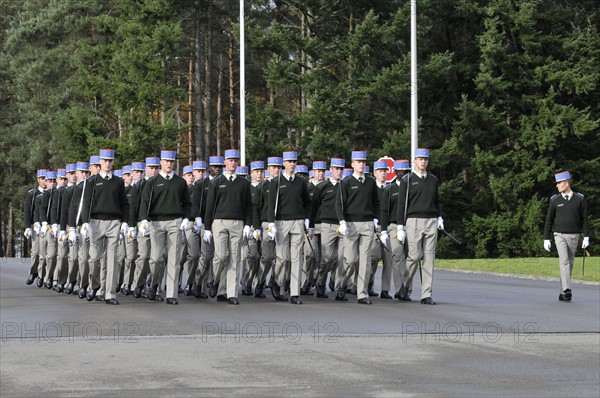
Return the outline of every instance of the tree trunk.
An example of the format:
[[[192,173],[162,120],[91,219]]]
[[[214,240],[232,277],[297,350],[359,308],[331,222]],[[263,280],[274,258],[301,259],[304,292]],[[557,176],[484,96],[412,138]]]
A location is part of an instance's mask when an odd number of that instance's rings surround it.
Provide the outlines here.
[[[217,147],[220,148],[221,146],[221,129],[223,125],[223,103],[222,99],[223,65],[223,55],[224,54],[220,53],[219,58],[218,69],[217,92],[217,110],[216,131]],[[231,147],[234,148],[236,147],[231,139]]]
[[[202,79],[201,70],[202,48],[201,44],[202,42],[201,25],[202,17],[201,0],[196,0],[195,5],[196,10],[195,27],[195,52],[194,56],[195,86],[195,101],[196,123],[196,158],[205,159],[205,148],[203,142],[202,96],[201,85]]]
[[[206,49],[205,70],[205,116],[206,121],[205,128],[205,150],[210,152],[212,144],[211,139],[213,129],[212,116],[212,56],[213,52],[212,45],[212,29],[207,25],[206,34],[206,43],[205,47]],[[209,3],[208,7],[207,22],[211,20],[213,10],[212,9],[212,3]],[[221,148],[217,146],[217,155],[221,154]]]
[[[189,61],[188,84],[188,152],[190,159],[189,164],[192,164],[194,158],[193,145],[193,114],[192,110],[193,106],[193,58],[194,57],[190,56]]]

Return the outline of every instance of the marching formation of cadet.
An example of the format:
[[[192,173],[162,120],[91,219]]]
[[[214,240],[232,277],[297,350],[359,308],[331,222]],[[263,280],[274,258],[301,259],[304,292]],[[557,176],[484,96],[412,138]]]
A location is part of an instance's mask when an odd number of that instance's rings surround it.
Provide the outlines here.
[[[204,299],[213,298],[234,305],[239,305],[238,292],[264,300],[268,289],[274,300],[302,304],[301,296],[314,295],[319,299],[329,299],[326,287],[333,293],[335,301],[348,301],[347,294],[354,294],[359,304],[372,304],[370,297],[411,301],[413,278],[418,268],[421,276],[421,304],[431,304],[437,233],[444,230],[436,177],[428,171],[429,149],[418,148],[415,153],[413,169],[408,160],[396,160],[393,167],[396,177],[387,183],[387,162],[375,162],[371,177],[366,163],[367,151],[351,151],[351,169],[343,158],[332,157],[329,162],[315,160],[310,171],[307,166],[297,164],[297,153],[293,151],[251,162],[249,168],[239,164],[240,152],[235,149],[225,150],[225,156],[210,156],[208,162],[199,160],[183,168],[181,178],[175,171],[176,151],[163,150],[160,154],[113,171],[115,150],[101,149],[99,155],[55,171],[37,170],[37,187],[28,191],[24,204],[25,236],[31,245],[31,265],[26,282],[91,301],[119,304],[117,294],[178,305],[178,294]],[[570,190],[570,173],[565,172],[555,175],[559,194],[551,198],[544,236],[544,247],[550,251],[552,234],[559,252],[561,271],[561,301],[570,301],[572,296],[570,280],[574,254],[580,233],[584,233],[583,249],[589,245],[586,203],[582,195]],[[382,266],[381,293],[374,292],[375,276],[380,261]]]

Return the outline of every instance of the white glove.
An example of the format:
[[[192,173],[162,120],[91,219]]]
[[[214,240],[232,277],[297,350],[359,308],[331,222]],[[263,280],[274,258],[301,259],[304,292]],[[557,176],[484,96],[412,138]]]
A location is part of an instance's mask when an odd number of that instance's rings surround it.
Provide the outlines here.
[[[256,229],[258,230],[254,230],[253,235],[254,239],[258,241],[262,240],[261,239],[261,229]]]
[[[268,226],[268,231],[267,233],[270,238],[274,240],[276,235],[277,230],[274,223],[269,223]]]
[[[379,220],[375,218],[373,220],[374,228],[377,228],[379,224]]]
[[[245,225],[243,229],[243,238],[248,239],[252,236],[251,229],[249,225]]]
[[[200,217],[196,217],[193,226],[193,231],[194,233],[198,233],[201,229],[202,225],[202,218]]]
[[[67,241],[66,236],[66,232],[63,230],[61,230],[58,235],[58,240],[63,247],[64,247]]]
[[[346,236],[347,230],[347,226],[345,221],[341,221],[339,226],[337,230],[338,233],[343,236]]]
[[[205,230],[204,234],[203,235],[203,241],[207,243],[211,243],[210,242],[212,238],[212,232],[209,230]]]
[[[549,240],[544,240],[544,249],[549,252],[551,251],[551,241]]]
[[[90,235],[89,225],[88,223],[84,223],[81,227],[80,231],[83,238],[84,239],[85,239],[91,236]]]
[[[389,237],[388,236],[387,231],[382,231],[380,235],[380,239],[381,243],[385,246],[387,242]]]
[[[52,237],[56,239],[58,237],[59,227],[57,224],[52,224],[51,229],[51,233]]]
[[[187,227],[188,223],[189,220],[186,218],[184,218],[181,223],[179,229],[183,231],[185,231]]]
[[[404,229],[404,226],[400,225],[398,225],[397,228],[397,239],[403,244],[406,238],[406,233]]]
[[[304,221],[304,225],[307,230],[309,229],[309,225],[310,225],[309,219],[305,219]]]
[[[315,233],[315,228],[308,228],[307,235],[308,239],[312,239],[314,237]]]
[[[443,230],[444,228],[444,222],[442,217],[438,217],[437,222],[437,226],[438,230]]]
[[[31,235],[31,228],[26,228],[24,232],[24,236],[25,238],[29,238]]]
[[[582,245],[582,249],[586,250],[585,249],[589,246],[589,237],[584,237],[583,240]]]
[[[77,234],[75,228],[71,227],[69,230],[67,238],[70,243],[73,244],[76,242],[77,238]]]
[[[124,221],[121,225],[120,229],[120,233],[124,236],[126,236],[128,232],[129,228],[128,224],[125,222]]]
[[[137,231],[135,227],[129,227],[128,230],[127,236],[128,242],[130,242],[134,239],[136,239],[137,235]]]
[[[34,231],[37,235],[38,233],[39,235],[40,231],[41,226],[39,222],[36,222],[34,225]]]
[[[48,228],[47,223],[48,222],[42,222],[40,232],[40,237],[44,237],[46,233]]]
[[[148,222],[147,220],[144,220],[140,222],[140,227],[139,225],[138,231],[141,237],[144,237],[148,231],[149,227]]]

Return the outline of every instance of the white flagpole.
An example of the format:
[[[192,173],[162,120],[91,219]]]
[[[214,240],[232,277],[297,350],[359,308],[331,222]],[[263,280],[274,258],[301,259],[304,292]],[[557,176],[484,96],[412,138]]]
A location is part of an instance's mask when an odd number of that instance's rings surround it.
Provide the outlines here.
[[[245,97],[245,28],[244,5],[244,0],[240,0],[240,157],[241,155],[240,165],[246,165],[246,153],[245,155],[246,147],[245,136],[246,132]]]
[[[411,10],[411,88],[411,160],[411,164],[413,163],[415,152],[418,147],[418,108],[417,95],[418,91],[417,76],[417,0],[410,0]]]

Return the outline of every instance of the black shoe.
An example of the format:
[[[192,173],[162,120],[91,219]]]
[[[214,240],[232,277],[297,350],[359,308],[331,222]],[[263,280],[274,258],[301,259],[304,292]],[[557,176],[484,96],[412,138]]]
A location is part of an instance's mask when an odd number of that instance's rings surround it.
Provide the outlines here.
[[[36,285],[39,289],[40,288],[43,286],[43,281],[42,279],[38,277],[38,279],[36,281]]]
[[[122,293],[126,296],[130,295],[131,294],[131,290],[130,290],[129,286],[125,285],[121,290]]]
[[[137,287],[136,287],[133,292],[132,294],[134,298],[140,298],[142,294],[141,288]]]
[[[177,298],[167,298],[166,300],[166,304],[174,305],[178,305],[178,301]]]
[[[293,304],[302,304],[302,302],[299,296],[291,296],[290,301]]]
[[[242,295],[247,296],[251,296],[253,295],[252,288],[250,284],[248,284],[242,288]]]
[[[365,298],[360,298],[362,299],[358,299],[358,303],[361,304],[371,305],[373,303],[369,300],[371,299]]]
[[[329,288],[331,292],[335,292],[335,282],[331,277],[329,283]]]
[[[565,292],[560,294],[559,295],[559,301],[561,301],[570,302],[572,298],[572,294],[570,290],[565,290]]]
[[[421,302],[421,304],[433,305],[437,305],[436,304],[432,299],[431,297],[425,297],[427,298],[422,298],[420,302]]]
[[[84,288],[80,288],[78,291],[78,295],[79,299],[83,299],[86,298],[86,290]]]
[[[120,304],[116,298],[111,298],[109,299],[104,300],[105,304],[118,305]],[[98,295],[97,297],[99,297]]]
[[[53,286],[51,281],[47,281],[44,283],[44,287],[48,288],[46,289],[51,289],[52,287]]]
[[[408,297],[408,290],[404,288],[400,288],[400,290],[399,291],[395,293],[394,298],[396,298],[401,301],[405,301],[409,302],[412,301],[410,297],[409,295]]]
[[[121,290],[121,286],[117,286],[116,289],[116,293],[119,293]]]
[[[155,299],[155,301],[161,302],[165,301],[164,300],[160,293],[157,293]]]
[[[30,274],[27,279],[26,282],[27,285],[31,285],[34,281],[37,276],[37,274]]]
[[[152,301],[154,301],[155,300],[157,296],[157,292],[158,286],[153,286],[155,287],[147,287],[146,290],[146,294],[148,299]]]
[[[257,284],[256,289],[255,287],[255,292],[254,297],[259,298],[266,298],[266,297],[263,293],[263,284]]]
[[[179,294],[183,293],[183,289],[180,284],[179,286],[178,284],[178,292]]]
[[[380,295],[380,298],[383,299],[392,299],[392,295],[391,297],[388,293],[388,291],[382,291]]]
[[[228,304],[235,305],[239,305],[239,301],[238,298],[234,297],[229,297],[227,300]]]
[[[94,300],[96,294],[96,290],[95,290],[91,289],[93,290],[88,290],[86,293],[86,299],[87,301],[91,301]]]
[[[105,299],[104,295],[96,295],[94,299],[96,301],[105,301]]]
[[[311,285],[307,280],[304,284],[300,290],[300,294],[303,295],[313,295],[315,294],[311,292]]]
[[[67,294],[72,294],[74,287],[73,283],[70,283],[65,287],[64,292]]]
[[[317,291],[316,296],[318,298],[326,298],[330,297],[325,293],[325,287],[324,285],[322,286],[317,286],[316,291]]]
[[[368,293],[369,297],[378,297],[379,295],[378,293],[372,290],[368,290]]]
[[[210,298],[214,298],[217,295],[219,283],[217,282],[218,283],[212,282],[214,283],[209,284],[209,294]]]
[[[346,294],[344,289],[339,289],[336,294],[335,301],[348,301],[348,298],[346,298]]]
[[[192,294],[193,288],[191,285],[186,285],[184,289],[183,290],[183,295],[186,296],[190,296]]]
[[[277,300],[281,295],[280,293],[280,289],[277,283],[273,281],[273,283],[271,287],[271,292],[274,299]]]
[[[217,301],[219,302],[223,302],[228,301],[227,298],[226,294],[222,294],[215,296],[217,297]]]

